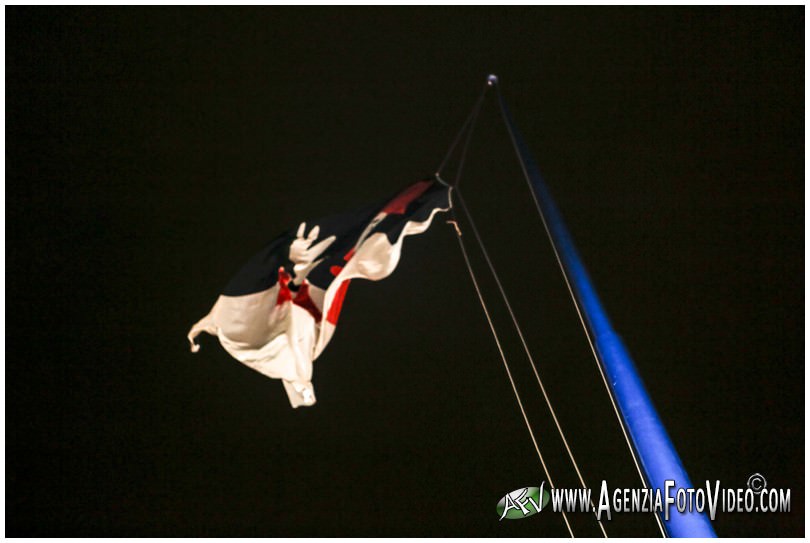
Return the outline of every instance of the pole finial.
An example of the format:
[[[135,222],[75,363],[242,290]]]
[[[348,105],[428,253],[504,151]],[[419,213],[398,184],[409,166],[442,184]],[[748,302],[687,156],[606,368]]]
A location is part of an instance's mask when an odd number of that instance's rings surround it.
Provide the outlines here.
[[[498,76],[494,74],[490,74],[487,78],[487,85],[492,86],[498,83]]]

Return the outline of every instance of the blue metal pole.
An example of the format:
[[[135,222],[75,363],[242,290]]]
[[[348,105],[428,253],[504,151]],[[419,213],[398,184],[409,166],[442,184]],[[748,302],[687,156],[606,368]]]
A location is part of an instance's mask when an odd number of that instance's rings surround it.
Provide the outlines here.
[[[541,215],[557,252],[569,284],[577,299],[590,332],[598,358],[605,372],[605,376],[650,488],[660,489],[664,500],[668,494],[674,499],[678,488],[692,488],[691,481],[660,419],[631,358],[621,339],[615,331],[581,260],[571,237],[531,154],[520,136],[502,96],[498,93],[501,110]],[[668,520],[661,515],[668,535],[672,537],[717,537],[706,513],[679,513],[673,505]],[[676,486],[667,489],[665,483],[668,479],[674,481]],[[490,76],[490,84],[497,84],[497,78]]]

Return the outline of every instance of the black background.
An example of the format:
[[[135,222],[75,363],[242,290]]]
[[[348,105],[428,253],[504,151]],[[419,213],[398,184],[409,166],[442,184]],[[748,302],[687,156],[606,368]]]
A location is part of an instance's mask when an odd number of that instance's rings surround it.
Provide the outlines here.
[[[555,195],[606,306],[633,356],[694,483],[718,480],[727,488],[744,487],[749,474],[761,472],[771,487],[792,489],[790,514],[722,514],[714,523],[719,536],[804,535],[803,221],[804,10],[796,8],[319,8],[11,8],[6,9],[6,527],[7,535],[230,536],[566,536],[560,515],[545,512],[525,520],[498,523],[494,505],[506,492],[544,479],[452,234],[443,221],[406,243],[400,266],[386,281],[352,283],[336,336],[315,365],[316,407],[292,410],[280,385],[231,360],[213,338],[204,338],[201,353],[190,355],[184,334],[207,311],[231,274],[265,242],[306,218],[327,215],[371,202],[435,170],[490,71],[501,76],[502,90]],[[491,95],[483,107],[462,183],[589,485],[640,486],[637,476]],[[477,252],[474,258],[543,451],[558,487],[578,485]],[[651,515],[624,514],[606,524],[610,535],[657,535]],[[576,535],[599,535],[590,516],[572,516]]]

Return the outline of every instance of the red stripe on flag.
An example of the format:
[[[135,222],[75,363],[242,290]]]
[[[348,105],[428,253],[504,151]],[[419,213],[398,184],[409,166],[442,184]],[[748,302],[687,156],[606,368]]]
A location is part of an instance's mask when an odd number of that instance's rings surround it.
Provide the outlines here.
[[[432,183],[432,181],[419,181],[405,189],[393,199],[382,209],[382,213],[391,214],[404,214],[406,210],[407,205],[424,193]]]
[[[289,274],[285,271],[283,267],[280,267],[278,271],[278,277],[279,289],[277,297],[276,305],[280,305],[284,303],[292,300],[292,295],[288,285],[291,278]]]
[[[327,313],[327,321],[334,325],[336,325],[349,284],[352,280],[344,280],[337,290]]]
[[[305,279],[293,301],[293,303],[303,308],[314,318],[316,322],[320,322],[322,315],[321,311],[317,307],[311,298],[309,292],[309,285]]]

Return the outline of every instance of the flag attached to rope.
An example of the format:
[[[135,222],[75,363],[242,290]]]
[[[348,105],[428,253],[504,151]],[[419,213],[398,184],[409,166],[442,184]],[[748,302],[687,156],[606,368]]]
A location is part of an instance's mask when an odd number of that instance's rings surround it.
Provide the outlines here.
[[[333,335],[350,281],[356,278],[379,280],[391,275],[399,260],[404,237],[425,232],[436,213],[450,209],[449,187],[436,181],[420,181],[406,188],[390,199],[357,212],[328,217],[309,224],[301,223],[299,227],[276,238],[250,259],[228,283],[208,314],[193,326],[188,334],[192,352],[200,350],[194,339],[203,331],[217,336],[224,349],[240,362],[271,378],[281,379],[293,407],[316,403],[312,382],[312,363],[321,353]]]

